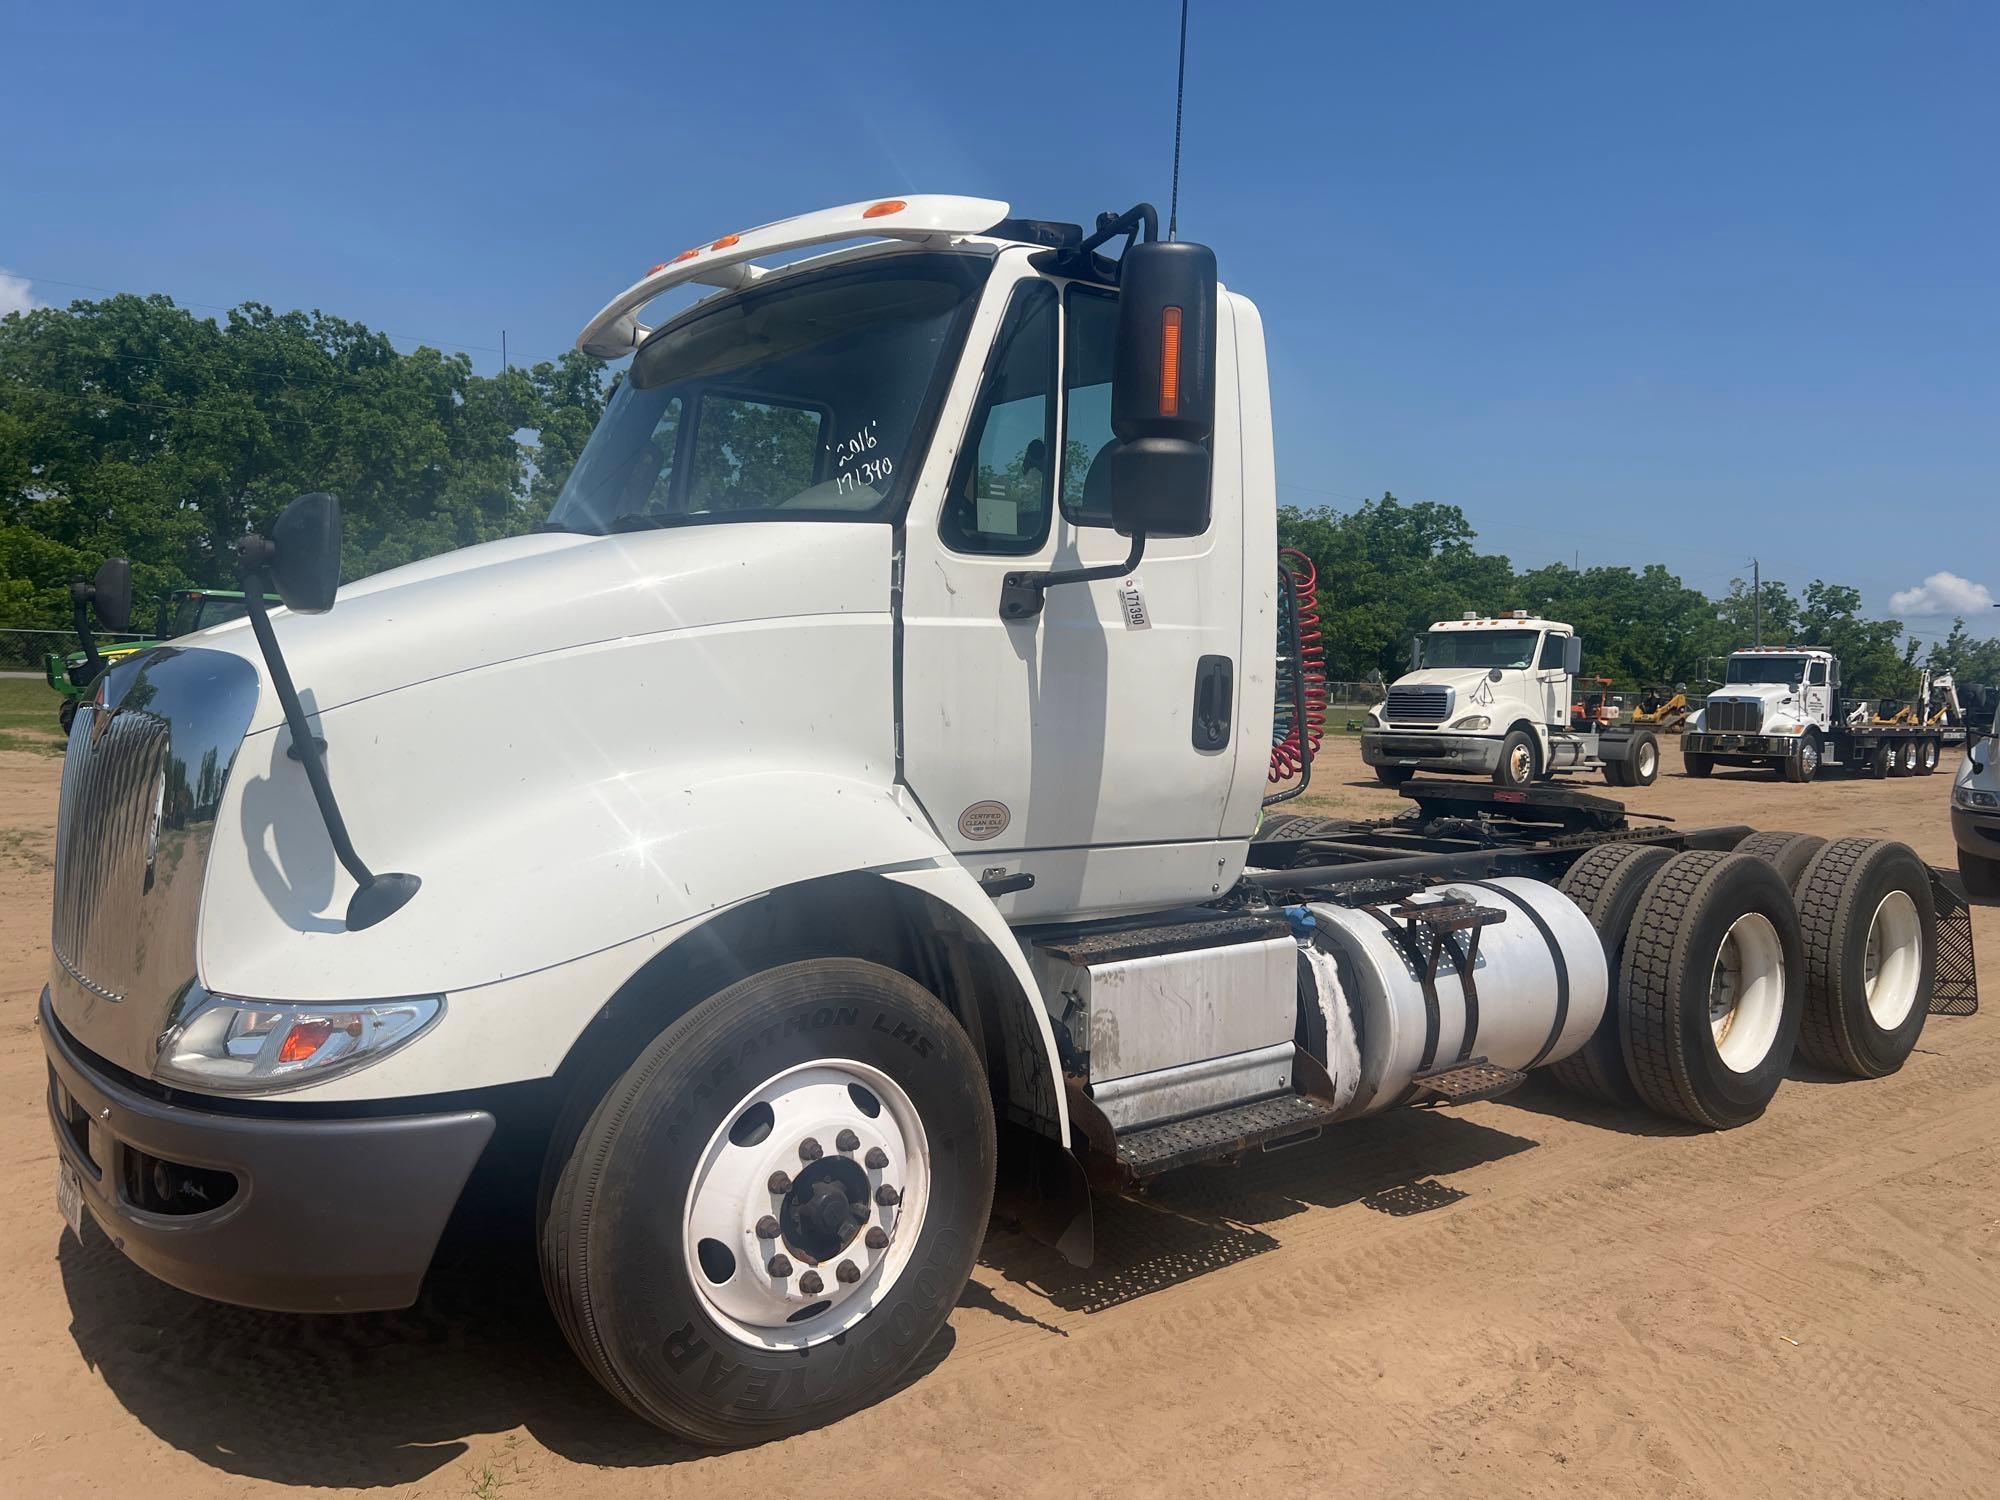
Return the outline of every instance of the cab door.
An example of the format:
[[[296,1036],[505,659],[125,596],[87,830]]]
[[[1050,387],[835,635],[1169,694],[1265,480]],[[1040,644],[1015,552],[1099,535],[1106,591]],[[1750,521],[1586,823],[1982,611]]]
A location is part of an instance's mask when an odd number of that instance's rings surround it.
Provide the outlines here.
[[[1217,423],[1211,527],[1200,537],[1148,543],[1141,565],[1124,575],[1047,589],[1039,616],[1006,622],[999,611],[1006,574],[1118,563],[1130,547],[1111,527],[1105,466],[1115,297],[1105,289],[1043,277],[1011,251],[997,265],[907,518],[900,601],[902,777],[948,845],[974,875],[1003,888],[1000,907],[1013,921],[1146,909],[1209,896],[1235,880],[1244,845],[1220,838],[1241,748],[1269,731],[1235,722],[1243,674],[1240,467],[1233,429]],[[1226,312],[1218,328],[1218,410],[1234,407],[1233,346]]]
[[[1543,722],[1553,729],[1566,730],[1570,727],[1573,701],[1571,679],[1566,669],[1566,650],[1569,637],[1552,631],[1543,634],[1538,654],[1536,675],[1542,698]]]

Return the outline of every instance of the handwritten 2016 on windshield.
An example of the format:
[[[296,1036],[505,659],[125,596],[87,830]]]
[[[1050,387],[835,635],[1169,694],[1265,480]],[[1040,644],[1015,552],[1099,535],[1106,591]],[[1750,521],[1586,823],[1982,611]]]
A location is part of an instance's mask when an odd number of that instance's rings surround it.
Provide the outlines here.
[[[823,446],[835,458],[837,494],[845,494],[866,486],[879,486],[893,474],[893,461],[889,456],[867,457],[878,447],[877,423],[872,420],[848,437]]]

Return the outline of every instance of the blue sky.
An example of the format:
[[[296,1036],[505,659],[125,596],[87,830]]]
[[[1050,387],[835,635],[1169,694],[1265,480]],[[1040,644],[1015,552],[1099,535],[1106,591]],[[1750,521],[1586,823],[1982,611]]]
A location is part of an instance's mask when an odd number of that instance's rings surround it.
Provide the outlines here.
[[[1345,505],[1382,491],[1461,504],[1491,546],[1521,561],[1661,562],[1715,592],[1754,554],[1795,588],[1816,574],[1857,584],[1874,612],[1945,573],[1904,617],[1925,633],[1950,619],[1912,610],[2000,594],[1993,521],[2000,490],[2000,8],[1987,3],[1462,3],[1266,6],[1194,0],[1181,230],[1217,247],[1225,280],[1260,302],[1270,339],[1282,500]],[[64,302],[98,287],[166,292],[186,303],[323,307],[413,340],[467,347],[490,370],[503,327],[517,359],[557,352],[607,297],[663,255],[731,229],[832,203],[909,190],[978,193],[1068,220],[1168,194],[1176,6],[910,5],[223,7],[61,6],[0,0],[0,273],[0,301]]]

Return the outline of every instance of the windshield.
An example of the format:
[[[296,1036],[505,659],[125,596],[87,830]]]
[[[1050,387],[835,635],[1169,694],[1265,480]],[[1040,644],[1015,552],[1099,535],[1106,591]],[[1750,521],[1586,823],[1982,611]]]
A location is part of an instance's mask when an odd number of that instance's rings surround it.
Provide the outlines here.
[[[1423,666],[1431,668],[1525,669],[1533,661],[1539,632],[1531,630],[1509,631],[1432,631],[1427,634]]]
[[[655,335],[638,351],[551,511],[548,528],[590,534],[686,522],[749,519],[886,519],[920,451],[926,423],[989,262],[967,255],[914,253],[889,256],[849,269],[801,274],[763,292],[752,291],[699,308]]]
[[[1803,681],[1808,659],[1802,656],[1783,656],[1758,655],[1754,656],[1732,656],[1727,665],[1726,684],[1788,684],[1796,689]]]
[[[170,636],[175,638],[228,621],[243,617],[247,612],[247,606],[242,600],[192,594],[180,599],[171,623]]]

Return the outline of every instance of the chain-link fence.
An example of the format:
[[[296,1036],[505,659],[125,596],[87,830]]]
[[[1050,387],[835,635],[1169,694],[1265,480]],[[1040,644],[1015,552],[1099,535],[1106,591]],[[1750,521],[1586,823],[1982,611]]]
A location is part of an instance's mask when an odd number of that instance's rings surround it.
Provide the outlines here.
[[[65,657],[81,649],[73,631],[22,629],[0,629],[0,672],[31,672],[39,675],[43,672],[45,659],[50,653]],[[141,633],[99,633],[96,638],[101,647],[123,640],[136,640],[149,638]]]

